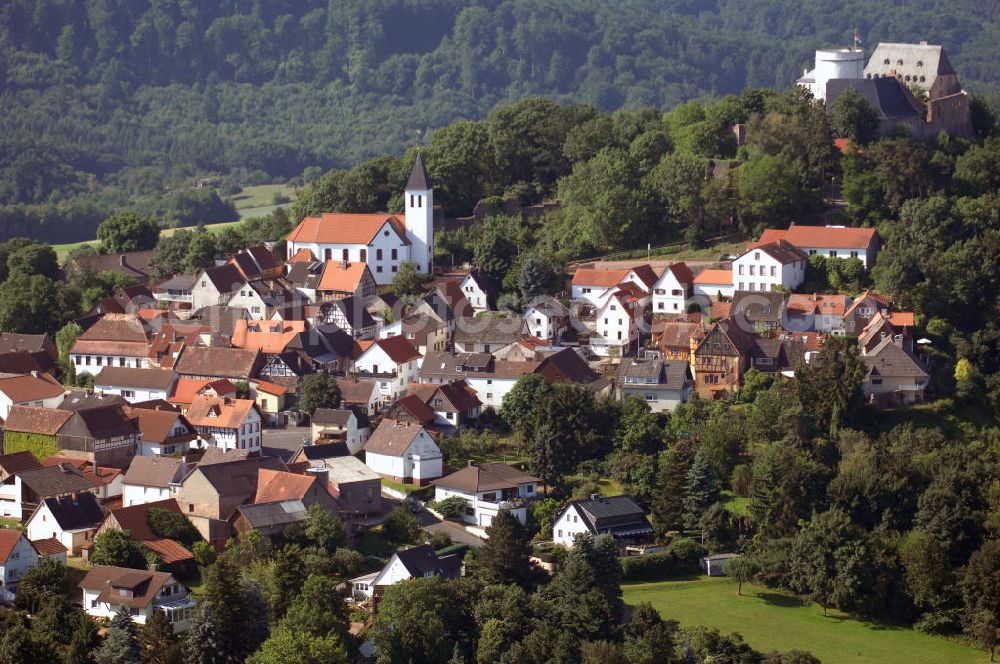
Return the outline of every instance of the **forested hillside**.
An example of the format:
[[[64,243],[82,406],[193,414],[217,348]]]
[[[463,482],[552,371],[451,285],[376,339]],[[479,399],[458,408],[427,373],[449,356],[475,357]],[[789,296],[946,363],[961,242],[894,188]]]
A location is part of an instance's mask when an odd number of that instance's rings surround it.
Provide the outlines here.
[[[809,65],[814,47],[847,43],[856,26],[870,46],[881,40],[931,40],[945,44],[967,88],[986,93],[996,91],[995,45],[1000,37],[1000,9],[993,3],[922,0],[889,3],[858,0],[833,6],[819,0],[637,0],[609,3],[598,0],[487,0],[471,6],[457,0],[272,0],[139,0],[9,0],[0,7],[0,205],[48,205],[41,211],[27,210],[24,225],[73,214],[96,218],[102,213],[144,197],[161,197],[166,187],[190,186],[196,177],[214,173],[245,183],[315,175],[317,169],[350,166],[373,154],[401,152],[456,119],[484,117],[496,104],[536,94],[593,105],[602,110],[653,106],[664,110],[693,97],[740,92],[745,86],[786,88]],[[205,205],[205,222],[225,213],[214,200],[179,205]]]

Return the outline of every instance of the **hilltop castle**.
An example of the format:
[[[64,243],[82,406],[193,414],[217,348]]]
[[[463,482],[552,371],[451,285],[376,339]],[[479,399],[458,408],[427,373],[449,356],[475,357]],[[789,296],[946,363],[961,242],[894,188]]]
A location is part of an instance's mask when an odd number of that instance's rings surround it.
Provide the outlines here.
[[[827,110],[831,109],[840,95],[850,88],[859,91],[881,116],[880,135],[887,135],[901,126],[907,128],[915,137],[925,140],[932,139],[941,131],[951,135],[969,137],[973,135],[970,106],[967,93],[962,89],[957,76],[942,46],[922,41],[918,44],[880,43],[865,65],[863,49],[820,49],[816,51],[814,68],[796,82],[826,104]],[[915,90],[927,96],[925,101],[914,95]]]

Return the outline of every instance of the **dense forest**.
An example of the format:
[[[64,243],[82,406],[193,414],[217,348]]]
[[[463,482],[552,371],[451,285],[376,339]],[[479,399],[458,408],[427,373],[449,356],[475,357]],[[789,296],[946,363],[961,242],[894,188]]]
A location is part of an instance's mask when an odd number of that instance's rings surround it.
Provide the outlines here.
[[[459,119],[482,119],[495,105],[535,95],[592,106],[602,111],[648,107],[666,110],[691,98],[737,93],[748,86],[786,88],[811,61],[814,47],[846,43],[857,26],[868,44],[926,38],[945,45],[967,88],[988,95],[997,92],[994,64],[1000,14],[990,3],[920,1],[900,3],[851,2],[833,6],[820,2],[716,0],[712,2],[635,0],[611,5],[596,0],[479,2],[470,7],[456,0],[301,1],[133,2],[122,0],[13,0],[0,7],[0,203],[21,208],[2,210],[6,238],[37,226],[72,233],[63,240],[91,238],[101,215],[126,207],[155,214],[170,224],[217,221],[233,214],[220,200],[194,200],[187,190],[198,177],[215,174],[245,185],[277,179],[311,179],[330,167],[349,167],[374,154],[395,153],[427,141],[434,130]]]

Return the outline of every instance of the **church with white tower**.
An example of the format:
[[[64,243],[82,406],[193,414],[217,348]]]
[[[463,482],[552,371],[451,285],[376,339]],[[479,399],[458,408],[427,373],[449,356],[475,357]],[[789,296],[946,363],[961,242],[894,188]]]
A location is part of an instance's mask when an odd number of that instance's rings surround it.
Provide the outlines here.
[[[339,261],[367,263],[378,285],[390,284],[403,261],[413,261],[421,273],[430,274],[433,268],[433,187],[428,173],[418,152],[405,189],[404,214],[381,213],[361,214],[331,212],[303,219],[287,238],[287,254],[289,262],[308,261]]]

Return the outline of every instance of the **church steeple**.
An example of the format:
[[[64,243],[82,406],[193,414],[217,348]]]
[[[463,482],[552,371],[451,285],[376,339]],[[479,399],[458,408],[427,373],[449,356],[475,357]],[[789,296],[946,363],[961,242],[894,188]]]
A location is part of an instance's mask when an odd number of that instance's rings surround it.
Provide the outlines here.
[[[419,271],[431,274],[433,259],[433,190],[430,177],[419,152],[418,152],[405,188],[404,201],[406,234],[410,242],[410,259],[416,263]]]
[[[418,151],[408,180],[405,187],[405,191],[426,191],[432,189],[432,185],[430,177],[422,159],[421,155]]]

